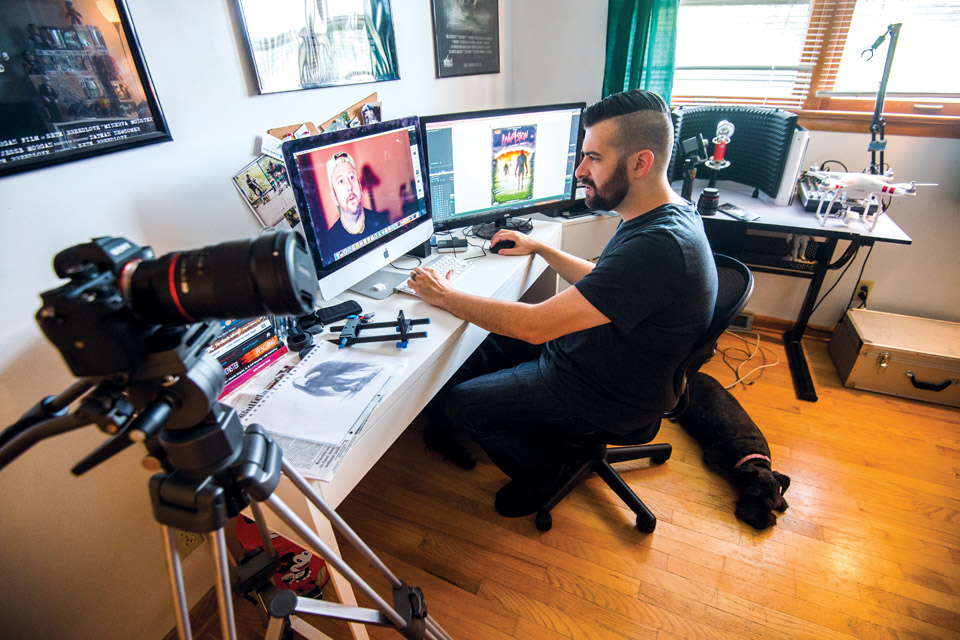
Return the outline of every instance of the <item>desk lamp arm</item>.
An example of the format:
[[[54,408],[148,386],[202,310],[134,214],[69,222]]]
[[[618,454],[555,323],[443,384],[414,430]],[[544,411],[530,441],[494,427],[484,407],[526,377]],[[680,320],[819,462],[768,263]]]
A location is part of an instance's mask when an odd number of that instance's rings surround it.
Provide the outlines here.
[[[883,174],[885,141],[884,136],[885,121],[882,114],[890,72],[902,23],[889,24],[884,33],[875,41],[871,47],[862,52],[861,56],[869,52],[868,61],[873,55],[873,51],[881,45],[888,34],[891,35],[881,81],[877,95],[873,119],[870,127],[871,135],[871,170],[877,174]],[[879,152],[879,165],[877,162]]]

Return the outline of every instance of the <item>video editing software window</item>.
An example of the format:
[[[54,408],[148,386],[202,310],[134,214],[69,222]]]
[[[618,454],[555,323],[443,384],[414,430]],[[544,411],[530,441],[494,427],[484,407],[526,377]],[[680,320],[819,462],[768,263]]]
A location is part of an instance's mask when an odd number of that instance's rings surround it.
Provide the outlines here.
[[[425,138],[434,225],[440,228],[461,227],[515,214],[532,213],[572,199],[580,137],[581,104],[453,114],[421,118]]]

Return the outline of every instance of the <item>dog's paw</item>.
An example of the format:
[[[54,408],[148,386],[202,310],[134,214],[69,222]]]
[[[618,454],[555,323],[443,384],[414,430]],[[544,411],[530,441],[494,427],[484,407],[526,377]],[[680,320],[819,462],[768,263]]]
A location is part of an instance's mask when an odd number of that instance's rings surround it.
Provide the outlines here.
[[[735,510],[736,517],[758,530],[764,530],[772,526],[776,525],[777,519],[776,515],[772,513],[767,505],[749,502],[742,499],[737,503]]]

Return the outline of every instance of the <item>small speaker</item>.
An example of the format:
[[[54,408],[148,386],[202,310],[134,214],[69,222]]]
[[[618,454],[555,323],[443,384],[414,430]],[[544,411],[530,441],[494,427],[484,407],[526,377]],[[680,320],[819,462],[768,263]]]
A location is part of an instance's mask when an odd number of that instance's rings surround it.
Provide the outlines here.
[[[426,258],[430,256],[431,252],[431,247],[429,239],[426,241],[405,254],[407,255],[420,258]]]

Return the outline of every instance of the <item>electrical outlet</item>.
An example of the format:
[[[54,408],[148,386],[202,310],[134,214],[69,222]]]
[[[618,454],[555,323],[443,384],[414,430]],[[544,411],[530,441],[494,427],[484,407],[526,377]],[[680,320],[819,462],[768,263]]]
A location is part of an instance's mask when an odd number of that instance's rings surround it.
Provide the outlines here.
[[[181,559],[185,558],[205,540],[201,533],[191,532],[177,529],[177,548]]]
[[[860,280],[857,286],[856,295],[856,299],[865,305],[870,296],[874,283],[874,281]]]

